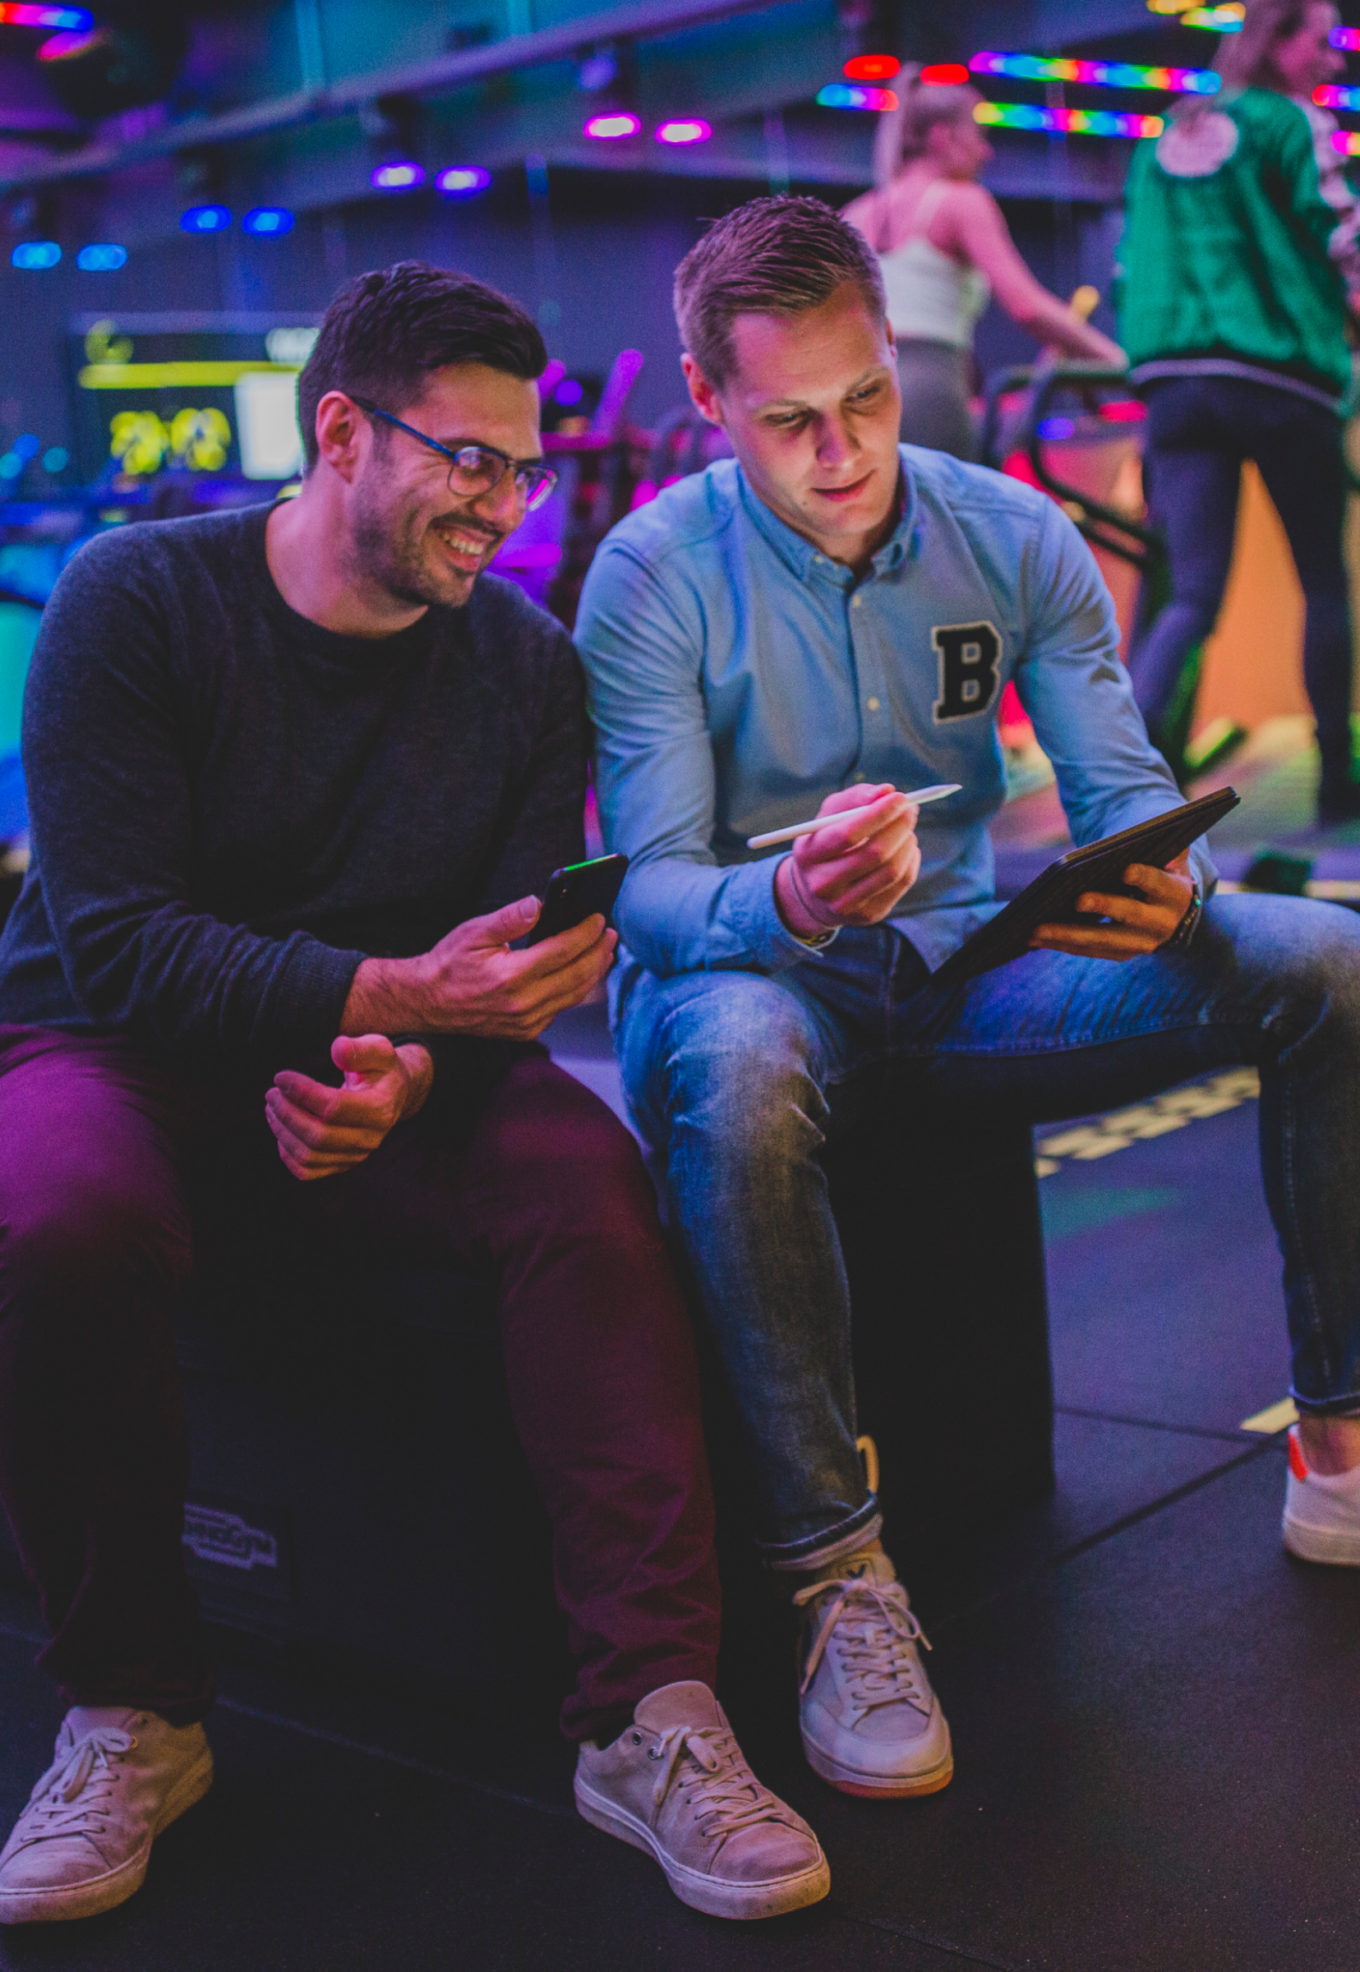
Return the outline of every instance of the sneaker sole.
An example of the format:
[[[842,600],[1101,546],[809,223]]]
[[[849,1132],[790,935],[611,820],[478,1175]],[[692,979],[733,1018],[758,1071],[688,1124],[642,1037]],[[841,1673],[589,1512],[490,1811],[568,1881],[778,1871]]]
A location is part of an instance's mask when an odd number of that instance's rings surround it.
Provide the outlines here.
[[[134,1895],[145,1879],[153,1840],[208,1793],[213,1779],[213,1758],[209,1750],[176,1784],[169,1793],[156,1824],[138,1851],[118,1868],[93,1879],[67,1887],[26,1889],[9,1892],[0,1889],[0,1925],[72,1920],[95,1915],[116,1907]]]
[[[878,1776],[841,1764],[805,1739],[804,1751],[810,1765],[816,1773],[839,1791],[863,1799],[895,1799],[925,1796],[941,1791],[950,1784],[954,1771],[952,1747],[936,1766],[921,1773],[903,1776]]]
[[[711,1915],[734,1920],[753,1920],[779,1915],[814,1904],[829,1895],[830,1871],[824,1855],[815,1867],[796,1876],[755,1883],[730,1883],[701,1874],[668,1858],[647,1826],[627,1811],[597,1795],[578,1779],[574,1787],[577,1810],[591,1825],[650,1855],[660,1865],[674,1894],[689,1906]]]
[[[1339,1566],[1360,1567],[1360,1542],[1354,1533],[1321,1528],[1286,1514],[1281,1525],[1284,1548],[1296,1557],[1310,1562]]]

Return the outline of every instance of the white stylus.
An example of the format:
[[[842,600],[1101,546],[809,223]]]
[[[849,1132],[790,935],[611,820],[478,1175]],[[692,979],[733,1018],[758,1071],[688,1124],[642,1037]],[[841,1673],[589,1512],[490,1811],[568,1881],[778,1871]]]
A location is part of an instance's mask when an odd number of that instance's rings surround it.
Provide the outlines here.
[[[832,814],[823,815],[776,830],[748,838],[747,847],[754,850],[788,842],[827,827],[856,819],[868,813],[873,803]],[[920,805],[943,798],[961,790],[961,784],[937,784],[905,793],[905,798],[913,804]]]

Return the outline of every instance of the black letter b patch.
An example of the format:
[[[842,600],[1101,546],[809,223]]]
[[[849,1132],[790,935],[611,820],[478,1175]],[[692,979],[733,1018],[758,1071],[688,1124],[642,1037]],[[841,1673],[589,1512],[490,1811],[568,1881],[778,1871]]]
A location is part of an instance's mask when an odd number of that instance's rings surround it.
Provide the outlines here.
[[[939,658],[940,696],[933,709],[936,722],[987,712],[996,697],[1002,645],[1000,635],[990,622],[951,626],[934,626],[930,638]]]

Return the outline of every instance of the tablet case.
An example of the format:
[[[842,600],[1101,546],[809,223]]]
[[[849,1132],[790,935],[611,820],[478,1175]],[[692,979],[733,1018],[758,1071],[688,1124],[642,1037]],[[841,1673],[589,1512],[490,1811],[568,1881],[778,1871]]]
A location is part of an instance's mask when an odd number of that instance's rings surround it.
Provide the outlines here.
[[[1138,895],[1122,881],[1122,872],[1133,861],[1161,868],[1241,802],[1234,789],[1227,787],[1061,856],[946,960],[930,978],[931,988],[950,989],[1027,953],[1032,932],[1042,923],[1082,921],[1075,909],[1075,899],[1089,888],[1111,894]]]

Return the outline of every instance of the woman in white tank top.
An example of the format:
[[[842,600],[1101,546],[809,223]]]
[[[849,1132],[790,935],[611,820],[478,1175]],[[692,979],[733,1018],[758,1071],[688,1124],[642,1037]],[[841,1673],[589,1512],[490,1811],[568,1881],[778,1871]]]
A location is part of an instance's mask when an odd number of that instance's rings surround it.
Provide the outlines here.
[[[969,87],[921,85],[914,69],[906,69],[897,82],[898,108],[881,116],[875,145],[876,189],[845,208],[845,217],[863,232],[879,256],[903,393],[901,438],[970,459],[976,455],[970,406],[973,328],[993,294],[1010,315],[1043,344],[1071,357],[1123,365],[1123,352],[1036,281],[1018,252],[994,198],[974,180],[993,153],[972,115],[980,96]]]

